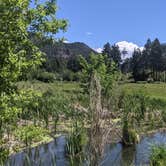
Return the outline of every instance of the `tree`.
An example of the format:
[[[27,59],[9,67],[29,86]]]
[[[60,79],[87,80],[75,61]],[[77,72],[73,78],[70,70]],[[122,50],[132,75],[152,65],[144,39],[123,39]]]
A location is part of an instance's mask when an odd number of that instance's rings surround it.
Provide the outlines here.
[[[111,47],[111,58],[115,63],[116,65],[117,63],[118,68],[119,68],[122,61],[121,57],[121,53],[118,46],[114,45]]]
[[[87,60],[83,57],[81,55],[80,60],[80,64],[82,67],[82,81],[83,83],[87,83],[88,85],[87,89],[89,89],[89,85],[91,78],[92,77],[94,73],[98,73],[97,74],[100,79],[101,84],[102,88],[102,94],[107,95],[109,95],[111,89],[113,88],[114,82],[118,80],[120,75],[119,71],[117,68],[115,63],[113,61],[112,63],[108,65],[105,61],[106,57],[101,54],[97,54],[97,55],[92,53],[89,58],[89,60]]]
[[[152,43],[150,39],[149,38],[144,46],[144,49],[142,54],[143,54],[144,59],[145,63],[145,68],[148,69],[150,68],[150,61],[151,49]]]
[[[103,48],[102,54],[105,55],[107,55],[108,58],[111,57],[111,48],[110,43],[106,43]]]
[[[135,49],[133,55],[132,62],[132,66],[133,72],[132,72],[134,80],[136,81],[140,80],[140,71],[139,64],[140,66],[141,53],[139,49]]]
[[[150,61],[151,67],[153,74],[153,78],[157,80],[157,74],[156,72],[161,70],[161,66],[160,66],[162,63],[162,52],[160,43],[158,39],[155,39],[152,44],[151,48],[151,52]]]
[[[132,62],[131,64],[132,58],[128,58],[126,59],[125,59],[121,66],[121,69],[122,73],[126,74],[132,72],[132,66],[131,68]]]
[[[22,95],[16,88],[15,84],[18,79],[23,73],[28,71],[30,67],[40,65],[43,60],[43,55],[41,51],[37,48],[29,38],[28,32],[32,32],[39,36],[44,36],[51,37],[56,34],[60,30],[66,30],[67,23],[66,20],[60,20],[56,19],[55,14],[57,9],[55,0],[46,1],[43,5],[36,0],[33,8],[30,8],[31,0],[1,0],[0,3],[0,57],[0,110],[0,129],[2,132],[2,127],[7,125],[16,121],[18,117],[17,115],[21,110],[20,106],[16,104],[20,102],[15,102],[16,99],[21,100]],[[13,117],[11,121],[9,117]],[[0,135],[3,136],[3,134]]]
[[[56,34],[60,30],[65,30],[67,24],[65,20],[56,20],[55,13],[57,9],[56,5],[55,0],[47,1],[43,4],[38,3],[38,1],[35,2],[35,8],[29,8],[31,0],[2,0],[0,3],[0,8],[1,14],[0,21],[1,25],[0,30],[0,63],[1,61],[0,68],[0,81],[1,83],[0,88],[0,92],[10,92],[13,82],[17,81],[18,77],[23,73],[21,72],[31,66],[41,64],[42,54],[36,46],[29,40],[28,35],[28,30],[41,35],[45,35]]]
[[[159,40],[157,39],[155,39],[152,43],[150,39],[148,39],[144,47],[143,51],[138,50],[134,51],[133,57],[129,60],[125,60],[121,66],[122,72],[127,73],[131,72],[132,71],[135,81],[143,81],[147,80],[152,81],[166,81],[166,48],[164,44],[160,44]],[[136,55],[139,54],[139,56]]]

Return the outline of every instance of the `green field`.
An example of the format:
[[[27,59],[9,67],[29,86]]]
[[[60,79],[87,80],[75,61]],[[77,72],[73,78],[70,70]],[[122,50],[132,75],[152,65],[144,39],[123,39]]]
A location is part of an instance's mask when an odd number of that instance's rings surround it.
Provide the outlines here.
[[[19,89],[24,89],[31,88],[37,90],[41,92],[44,92],[50,89],[54,92],[57,93],[62,93],[70,96],[71,95],[78,95],[83,92],[82,91],[82,90],[79,83],[75,82],[57,82],[59,81],[52,83],[46,83],[35,81],[37,82],[19,82],[18,85]],[[123,84],[119,87],[123,90],[128,93],[135,93],[139,92],[143,93],[148,96],[154,98],[166,99],[166,83],[159,83],[149,84],[143,83],[126,83],[128,84]]]
[[[48,91],[50,91],[55,95],[60,95],[61,97],[64,96],[64,98],[68,98],[71,102],[71,104],[79,102],[85,106],[87,105],[88,99],[87,95],[83,93],[83,89],[81,88],[80,83],[76,82],[65,82],[57,81],[53,83],[46,83],[38,81],[36,81],[32,82],[28,81],[17,82],[18,89],[24,89],[24,90],[28,89],[32,89],[39,92],[44,93]]]
[[[166,83],[160,83],[148,84],[144,83],[146,84],[140,83],[130,83],[122,85],[122,89],[126,92],[130,93],[141,92],[150,97],[160,99],[165,99],[166,101]]]
[[[31,82],[29,81],[24,81],[17,83],[19,89],[23,89],[26,88],[24,89],[31,88],[37,90],[41,92],[44,92],[48,90],[49,89],[50,89],[56,92],[77,92],[81,90],[80,88],[80,84],[75,82],[62,82],[58,81],[53,83],[46,83],[38,81]]]

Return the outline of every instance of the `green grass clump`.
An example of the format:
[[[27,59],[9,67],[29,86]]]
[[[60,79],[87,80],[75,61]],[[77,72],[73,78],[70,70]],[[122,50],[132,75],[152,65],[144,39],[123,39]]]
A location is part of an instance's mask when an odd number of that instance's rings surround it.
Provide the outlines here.
[[[150,158],[150,165],[153,166],[165,166],[166,164],[166,146],[164,145],[160,145],[158,146],[156,145],[152,147],[152,150]]]
[[[47,131],[45,129],[31,125],[27,125],[29,126],[22,126],[18,128],[15,132],[15,136],[19,141],[23,142],[26,146],[30,146],[32,143],[33,142],[38,142],[44,139],[43,138],[45,135],[46,137]]]

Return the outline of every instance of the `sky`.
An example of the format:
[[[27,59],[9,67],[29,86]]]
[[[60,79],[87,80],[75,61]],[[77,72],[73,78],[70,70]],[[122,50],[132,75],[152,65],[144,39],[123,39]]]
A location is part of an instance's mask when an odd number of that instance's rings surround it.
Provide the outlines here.
[[[59,9],[57,13],[57,18],[65,18],[69,20],[69,24],[67,32],[63,34],[58,34],[58,36],[63,36],[70,42],[83,42],[87,44],[93,48],[97,48],[102,47],[107,42],[113,44],[117,42],[124,41],[133,42],[139,46],[143,46],[148,38],[151,38],[152,40],[157,37],[162,43],[166,42],[166,0],[57,0],[57,2]]]

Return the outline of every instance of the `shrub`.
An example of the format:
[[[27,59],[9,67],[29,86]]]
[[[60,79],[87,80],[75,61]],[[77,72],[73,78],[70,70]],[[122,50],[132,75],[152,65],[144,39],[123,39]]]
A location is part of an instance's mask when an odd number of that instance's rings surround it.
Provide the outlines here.
[[[23,142],[26,146],[30,146],[33,140],[35,142],[42,140],[42,137],[46,135],[46,130],[42,129],[43,128],[32,126],[34,125],[31,125],[27,126],[23,126],[18,128],[15,133],[15,137],[20,141]]]
[[[56,80],[55,74],[54,73],[50,73],[45,71],[46,72],[42,72],[38,75],[36,79],[40,81],[48,83],[48,82],[52,82]]]
[[[9,150],[6,146],[5,148],[3,141],[0,140],[0,165],[4,165],[2,164],[6,161],[9,154]]]

